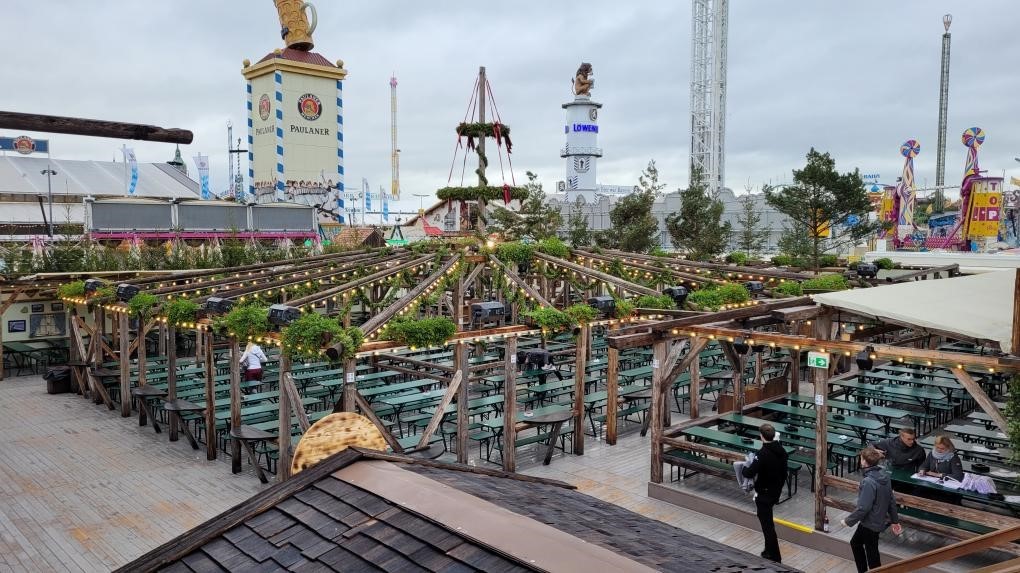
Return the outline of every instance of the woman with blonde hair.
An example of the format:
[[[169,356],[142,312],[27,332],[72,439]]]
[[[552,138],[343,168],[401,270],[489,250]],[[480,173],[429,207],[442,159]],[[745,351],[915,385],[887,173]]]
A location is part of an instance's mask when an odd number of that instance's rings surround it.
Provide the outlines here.
[[[957,481],[963,481],[964,473],[961,460],[950,438],[945,435],[938,435],[935,439],[933,447],[920,467],[919,472],[923,475],[927,475],[940,478],[951,478]]]
[[[268,359],[261,347],[257,344],[253,342],[248,342],[240,359],[240,364],[244,371],[244,381],[261,381],[263,374],[262,366]]]

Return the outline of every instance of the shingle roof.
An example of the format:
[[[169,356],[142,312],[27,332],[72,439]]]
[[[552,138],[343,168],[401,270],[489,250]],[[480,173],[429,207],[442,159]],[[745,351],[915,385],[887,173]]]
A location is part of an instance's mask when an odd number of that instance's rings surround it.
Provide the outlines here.
[[[124,566],[120,571],[511,571],[562,570],[564,556],[550,555],[549,543],[556,543],[568,558],[615,565],[612,570],[721,571],[793,571],[747,554],[586,496],[554,482],[525,478],[483,470],[352,449],[348,449],[279,484]],[[536,553],[537,560],[522,558],[521,546]],[[509,526],[514,535],[492,536]],[[441,513],[454,518],[439,520]]]
[[[278,54],[275,52],[271,52],[258,61],[260,63],[278,57],[282,59],[334,68],[337,66],[318,53],[302,51],[289,48],[285,48]]]

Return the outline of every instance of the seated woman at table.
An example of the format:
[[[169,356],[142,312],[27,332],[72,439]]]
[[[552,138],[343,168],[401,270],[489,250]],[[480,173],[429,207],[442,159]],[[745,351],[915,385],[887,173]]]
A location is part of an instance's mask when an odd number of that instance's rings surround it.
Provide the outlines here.
[[[920,474],[942,478],[951,478],[957,481],[963,481],[964,473],[961,460],[950,438],[944,435],[939,435],[935,439],[933,448],[919,468]]]

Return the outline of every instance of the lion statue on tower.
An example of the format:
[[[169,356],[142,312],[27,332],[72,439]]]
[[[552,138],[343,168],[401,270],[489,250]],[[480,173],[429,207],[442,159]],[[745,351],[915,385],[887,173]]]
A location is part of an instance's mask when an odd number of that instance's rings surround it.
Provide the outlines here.
[[[592,65],[589,63],[582,63],[578,69],[575,76],[573,86],[573,91],[576,96],[590,96],[590,90],[593,88],[594,80],[589,78],[592,73]]]

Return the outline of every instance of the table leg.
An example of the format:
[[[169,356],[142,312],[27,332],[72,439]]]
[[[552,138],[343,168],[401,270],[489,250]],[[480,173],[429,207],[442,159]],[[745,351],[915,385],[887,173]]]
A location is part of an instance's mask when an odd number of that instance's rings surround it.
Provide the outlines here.
[[[563,422],[555,422],[551,431],[546,453],[543,463],[543,465],[549,465],[556,446],[556,443],[559,437],[562,428]]]
[[[250,462],[253,465],[255,472],[261,483],[268,483],[268,480],[259,464],[258,464],[256,455],[253,447],[249,440],[241,440],[241,442],[248,454]]]
[[[189,428],[187,422],[183,418],[178,412],[171,412],[171,414],[177,418],[179,425],[181,429],[185,434],[191,446],[195,450],[200,449],[198,444],[195,438]]]
[[[646,434],[650,424],[650,416],[651,412],[649,407],[649,410],[644,413],[641,430],[640,434],[643,438]]]

